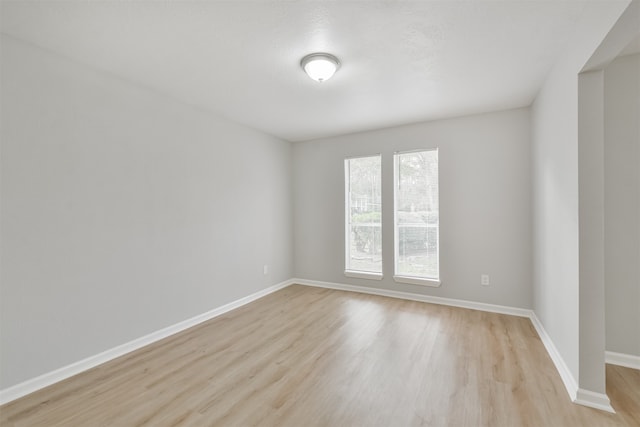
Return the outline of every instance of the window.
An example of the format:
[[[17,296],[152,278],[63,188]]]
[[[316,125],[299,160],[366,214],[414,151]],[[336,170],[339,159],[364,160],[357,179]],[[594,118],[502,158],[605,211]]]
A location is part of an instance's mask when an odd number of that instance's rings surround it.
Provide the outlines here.
[[[380,280],[382,276],[381,193],[381,155],[365,157],[345,159],[345,208],[346,218],[345,222],[346,250],[345,275],[352,277],[369,278]]]
[[[438,150],[434,150],[396,153],[394,157],[394,229],[395,269],[394,278],[397,282],[435,286],[439,286],[439,205],[438,182]]]

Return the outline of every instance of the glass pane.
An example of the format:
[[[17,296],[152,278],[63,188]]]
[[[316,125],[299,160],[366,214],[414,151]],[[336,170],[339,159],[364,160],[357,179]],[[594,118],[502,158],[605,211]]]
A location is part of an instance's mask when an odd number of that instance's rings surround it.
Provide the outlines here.
[[[396,242],[396,275],[438,279],[439,275],[438,244],[439,211],[438,200],[438,154],[437,150],[396,154],[395,159],[396,177],[395,202]]]
[[[382,273],[381,203],[381,156],[347,159],[347,166],[346,170],[348,175],[347,218],[348,225],[346,270]]]

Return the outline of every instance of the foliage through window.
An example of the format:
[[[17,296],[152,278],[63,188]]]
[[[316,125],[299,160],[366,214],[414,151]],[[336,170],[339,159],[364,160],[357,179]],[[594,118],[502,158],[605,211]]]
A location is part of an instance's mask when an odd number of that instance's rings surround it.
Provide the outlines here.
[[[400,153],[394,154],[394,219],[395,275],[404,277],[439,281],[439,205],[438,182],[438,151],[436,150]]]
[[[381,193],[381,155],[366,157],[345,159],[346,225],[346,271],[382,274]]]

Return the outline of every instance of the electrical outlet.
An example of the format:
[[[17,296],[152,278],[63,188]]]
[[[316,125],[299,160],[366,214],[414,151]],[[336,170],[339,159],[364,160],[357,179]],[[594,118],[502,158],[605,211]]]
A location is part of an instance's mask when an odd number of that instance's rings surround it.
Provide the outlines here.
[[[481,285],[484,286],[488,286],[490,285],[490,281],[489,276],[488,274],[482,274],[481,277]]]
[[[263,268],[263,274],[266,275],[268,274],[268,265],[264,265]]]

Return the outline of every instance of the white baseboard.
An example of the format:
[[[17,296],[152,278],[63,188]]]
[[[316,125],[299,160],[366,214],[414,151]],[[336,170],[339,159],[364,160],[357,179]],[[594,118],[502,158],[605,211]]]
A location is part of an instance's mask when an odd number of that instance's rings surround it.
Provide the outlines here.
[[[602,393],[598,393],[587,390],[582,389],[578,389],[577,392],[576,399],[572,401],[577,404],[609,412],[611,413],[615,413],[615,411],[612,407],[609,399],[607,395]]]
[[[75,375],[177,333],[228,312],[288,286],[295,284],[369,294],[483,311],[529,318],[541,339],[559,373],[572,402],[614,413],[607,395],[577,388],[577,383],[540,321],[532,310],[470,301],[431,296],[406,292],[336,283],[295,278],[280,283],[199,315],[100,353],[0,391],[0,405],[4,404]],[[608,363],[640,369],[640,357],[611,352],[606,352],[606,362]]]
[[[625,367],[640,370],[640,356],[633,355],[607,351],[605,353],[605,361],[606,363]]]
[[[87,358],[23,382],[0,391],[0,405],[4,404],[75,375],[160,340],[211,319],[256,300],[262,297],[291,285],[293,281],[287,280],[199,315],[193,317],[118,346]]]
[[[364,287],[346,284],[294,278],[292,283],[310,286],[370,294],[402,299],[445,305],[529,318],[541,339],[560,376],[572,402],[586,406],[610,412],[615,412],[611,406],[607,395],[578,388],[577,382],[540,321],[533,310],[453,299],[368,287]]]
[[[530,318],[530,319],[548,353],[554,364],[559,374],[572,401],[575,403],[578,390],[578,385],[576,381],[568,367],[538,318],[533,311]]]
[[[546,331],[534,312],[532,312],[531,320],[558,372],[573,403],[613,413],[615,412],[610,403],[609,397],[605,394],[579,388],[575,379]]]
[[[354,292],[383,296],[394,298],[424,302],[430,303],[471,309],[483,311],[517,316],[522,317],[531,317],[532,311],[528,309],[519,308],[462,300],[431,296],[420,294],[367,287],[338,283],[294,278],[291,282],[295,284],[332,289]]]

